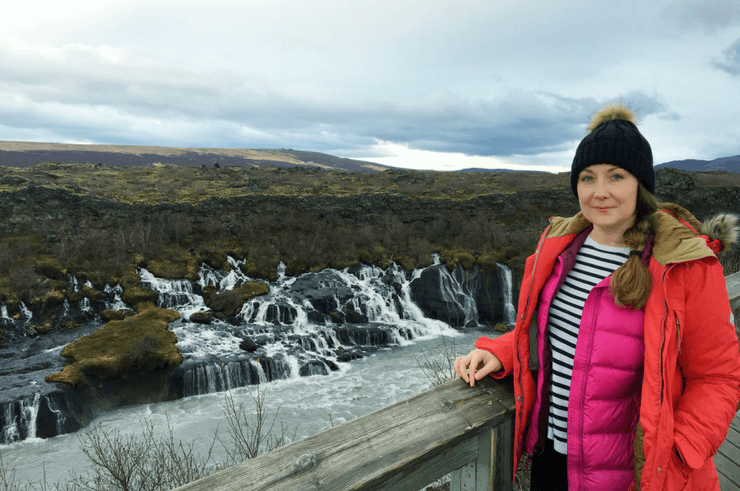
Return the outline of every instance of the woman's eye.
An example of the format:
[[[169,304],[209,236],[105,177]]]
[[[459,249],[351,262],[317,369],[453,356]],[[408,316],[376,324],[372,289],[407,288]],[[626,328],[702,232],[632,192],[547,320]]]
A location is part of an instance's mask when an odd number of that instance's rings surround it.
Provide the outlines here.
[[[592,180],[592,177],[587,175],[585,176],[581,176],[580,180],[583,182],[586,182]]]
[[[624,179],[624,176],[621,174],[613,174],[612,177],[612,179],[618,180],[620,179]]]

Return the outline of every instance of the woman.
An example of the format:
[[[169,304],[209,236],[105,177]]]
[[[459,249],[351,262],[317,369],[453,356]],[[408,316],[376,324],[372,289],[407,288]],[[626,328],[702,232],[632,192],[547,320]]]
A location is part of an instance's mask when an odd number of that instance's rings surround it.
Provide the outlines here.
[[[455,359],[455,372],[470,385],[488,375],[498,378],[513,376],[516,401],[514,472],[523,453],[531,453],[531,489],[610,490],[720,490],[712,458],[724,439],[740,398],[740,355],[722,269],[715,254],[735,242],[737,217],[724,215],[702,225],[689,212],[674,204],[658,204],[654,198],[655,178],[650,145],[636,127],[633,113],[626,106],[608,106],[594,114],[588,134],[578,146],[571,170],[571,185],[582,211],[572,218],[553,218],[525,266],[515,330],[493,340],[482,336],[468,355]]]

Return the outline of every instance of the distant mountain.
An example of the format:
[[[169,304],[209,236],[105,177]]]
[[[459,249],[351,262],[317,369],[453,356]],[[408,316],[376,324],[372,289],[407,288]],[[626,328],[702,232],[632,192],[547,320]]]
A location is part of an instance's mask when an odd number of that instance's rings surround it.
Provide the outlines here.
[[[720,171],[740,173],[740,155],[735,156],[719,158],[711,161],[691,159],[668,162],[653,166],[657,169],[667,167],[691,171]]]
[[[465,173],[470,172],[486,172],[507,173],[518,172],[537,173],[541,173],[546,171],[526,170],[518,170],[498,168],[497,169],[481,168],[464,168],[466,169],[461,169],[455,172],[461,172]]]
[[[313,167],[354,172],[377,172],[385,170],[389,167],[371,162],[342,158],[317,152],[297,151],[292,149],[264,150],[209,148],[190,148],[147,146],[60,144],[52,143],[13,142],[0,141],[0,165],[24,168],[46,162],[73,163],[100,163],[113,166],[134,166],[151,165],[155,163],[185,166],[238,166]]]

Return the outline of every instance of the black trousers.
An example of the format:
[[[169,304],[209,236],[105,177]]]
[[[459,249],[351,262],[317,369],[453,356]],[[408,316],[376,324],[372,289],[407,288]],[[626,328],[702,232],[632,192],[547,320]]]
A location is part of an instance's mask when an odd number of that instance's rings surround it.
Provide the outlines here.
[[[553,441],[546,437],[545,448],[541,454],[533,454],[531,464],[531,473],[530,475],[531,491],[568,491],[567,466],[567,456],[554,450]]]

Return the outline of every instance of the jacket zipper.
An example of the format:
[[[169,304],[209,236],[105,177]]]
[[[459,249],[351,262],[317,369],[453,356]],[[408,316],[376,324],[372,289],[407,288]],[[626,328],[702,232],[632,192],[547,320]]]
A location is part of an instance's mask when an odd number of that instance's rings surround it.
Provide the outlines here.
[[[659,406],[662,410],[663,398],[664,384],[663,361],[663,354],[666,338],[665,332],[668,313],[668,307],[665,292],[665,283],[669,270],[672,269],[673,265],[669,265],[663,273],[661,280],[661,286],[664,290],[663,294],[664,304],[664,319],[662,325],[662,339],[660,349],[659,359],[660,367],[659,365],[661,383],[660,384],[660,397]],[[679,329],[679,353],[680,351],[680,327]],[[678,327],[678,319],[676,319],[677,325]]]
[[[528,311],[531,299],[531,294],[538,260],[548,232],[551,227],[551,219],[549,219],[549,224],[545,231],[543,232],[542,237],[536,251],[530,282],[524,313],[522,314],[521,321],[525,318]],[[518,415],[518,421],[522,422],[523,412],[523,395],[522,370],[520,369],[518,382],[522,401],[520,401]],[[519,336],[516,339],[516,349],[517,359],[519,366],[522,366],[519,345]]]
[[[678,338],[678,352],[680,355],[681,351],[681,338],[680,323],[678,319],[678,317],[676,317],[676,323]]]

